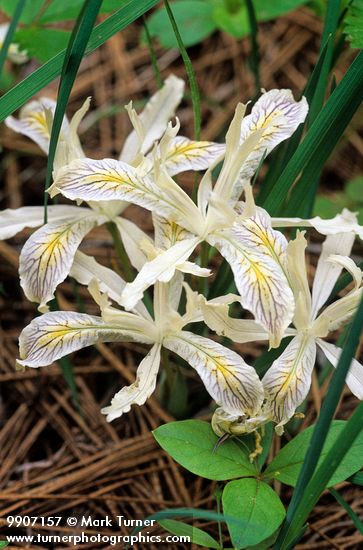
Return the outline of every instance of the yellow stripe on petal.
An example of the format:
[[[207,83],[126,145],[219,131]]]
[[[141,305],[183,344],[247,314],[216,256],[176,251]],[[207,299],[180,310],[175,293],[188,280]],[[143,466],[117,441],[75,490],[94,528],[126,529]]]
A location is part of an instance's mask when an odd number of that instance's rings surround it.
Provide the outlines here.
[[[291,90],[285,89],[280,90],[276,89],[263,93],[252,109],[251,114],[245,117],[242,122],[240,139],[241,143],[257,131],[263,130],[261,137],[255,148],[242,167],[241,174],[242,183],[250,180],[256,170],[263,155],[269,153],[280,143],[291,136],[295,131],[300,123],[304,122],[308,112],[308,105],[304,96],[298,103],[294,99]]]
[[[5,121],[6,125],[13,130],[26,136],[33,140],[47,155],[48,152],[51,128],[45,111],[48,111],[53,114],[56,106],[56,102],[49,98],[43,97],[38,100],[33,101],[26,105],[20,112],[19,119],[9,116]],[[68,120],[64,118],[63,129],[64,131],[68,126]]]
[[[199,215],[199,211],[191,199],[172,181],[168,187],[165,183],[165,188],[156,185],[150,177],[142,175],[138,170],[125,163],[111,159],[96,160],[88,159],[80,159],[74,161],[67,166],[57,172],[56,179],[50,190],[52,197],[60,192],[69,199],[74,200],[97,201],[112,201],[119,200],[131,202],[152,211],[173,221],[185,221],[193,210]],[[178,189],[178,197],[175,190],[172,185]]]
[[[160,216],[153,214],[153,221],[155,233],[155,247],[162,250],[166,250],[178,242],[193,237],[191,233],[176,223]]]
[[[58,284],[66,278],[71,268],[76,250],[86,234],[98,223],[104,220],[91,214],[66,221],[49,223],[34,232],[25,244],[20,255],[20,265],[19,270],[22,288],[29,300],[40,303],[40,311],[46,310],[45,304],[54,297],[54,292]]]
[[[163,343],[165,347],[179,355],[191,365],[198,373],[211,397],[229,413],[240,415],[246,414],[253,415],[259,410],[263,400],[263,391],[261,382],[254,368],[245,363],[243,359],[235,352],[211,340],[186,331],[182,331],[164,339]]]
[[[294,310],[294,297],[281,265],[284,260],[284,239],[282,235],[278,236],[274,230],[264,234],[266,239],[261,239],[261,235],[256,230],[256,223],[252,220],[239,220],[230,229],[217,232],[209,236],[208,241],[211,245],[216,247],[229,263],[232,269],[243,307],[252,312],[256,320],[268,332],[271,346],[277,347],[286,329],[291,322]]]
[[[146,343],[152,343],[145,329],[147,322],[134,314],[119,312],[117,325],[107,324],[99,317],[73,312],[62,312],[58,311],[45,314],[33,320],[22,332],[19,338],[20,358],[18,362],[21,366],[38,367],[45,366],[70,353],[99,342],[106,342],[134,340]]]
[[[309,390],[311,382],[311,373],[315,363],[316,351],[316,345],[314,339],[304,335],[296,337],[292,340],[279,358],[274,361],[262,380],[263,385],[267,402],[264,407],[265,411],[270,411],[273,421],[282,426],[292,417],[295,412],[297,407],[303,402]]]
[[[180,136],[173,139],[170,143],[166,152],[164,161],[167,172],[171,175],[175,175],[181,172],[189,170],[205,170],[214,165],[217,161],[222,159],[225,151],[225,145],[207,141],[192,141],[185,137]]]

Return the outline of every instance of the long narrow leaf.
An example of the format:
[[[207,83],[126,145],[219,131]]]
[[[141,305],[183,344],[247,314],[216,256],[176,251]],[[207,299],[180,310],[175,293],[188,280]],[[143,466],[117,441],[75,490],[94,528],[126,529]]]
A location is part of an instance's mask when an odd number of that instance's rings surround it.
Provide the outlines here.
[[[334,373],[315,428],[311,440],[287,513],[285,523],[273,548],[286,550],[299,533],[304,523],[332,475],[343,458],[357,435],[362,430],[363,414],[363,403],[360,404],[348,422],[343,434],[338,439],[314,475],[315,470],[335,412],[344,387],[344,383],[360,339],[363,323],[363,299],[362,299],[350,329],[347,341],[344,347],[336,369]]]
[[[24,7],[27,0],[18,0],[14,14],[10,22],[9,27],[0,51],[0,74],[1,74],[7,55],[10,46],[14,35]]]
[[[268,171],[258,196],[257,203],[263,205],[270,191],[270,187],[274,185],[282,171],[293,155],[298,147],[303,135],[305,124],[300,124],[298,128],[290,139],[279,145],[270,162]],[[332,38],[330,37],[327,43],[320,53],[318,60],[314,68],[302,93],[306,98],[310,106],[315,93],[319,85],[320,78],[326,61],[327,51]]]
[[[345,509],[348,515],[352,521],[357,530],[362,534],[363,534],[363,523],[349,505],[343,498],[336,490],[331,488],[330,492],[341,506]]]
[[[330,155],[360,104],[363,98],[363,52],[360,52],[333,93],[330,97],[310,128],[305,138],[285,168],[278,180],[270,189],[263,206],[273,215],[277,215],[285,201],[288,193],[299,174],[305,169],[304,176],[307,185],[301,185],[297,188],[292,190],[292,199],[288,205],[288,212],[284,211],[284,215],[289,215],[289,211],[296,214],[297,209],[304,198],[309,182],[314,181],[315,176],[321,169]]]
[[[59,136],[68,100],[91,33],[103,0],[85,0],[82,8],[80,12],[70,38],[64,59],[58,91],[57,102],[51,131],[47,167],[44,200],[44,223],[47,223],[47,209],[48,195],[47,191],[51,183],[54,159]]]
[[[65,54],[65,50],[63,50],[6,93],[0,100],[0,122],[17,109],[23,105],[35,94],[60,75]],[[122,7],[116,12],[104,21],[95,27],[92,33],[86,49],[86,55],[90,53],[96,49],[119,31],[126,27],[135,20],[156,4],[159,0],[124,0]]]
[[[195,140],[200,140],[201,120],[201,116],[200,97],[199,88],[191,61],[185,47],[182,39],[173,13],[168,0],[164,0],[165,7],[174,32],[178,45],[186,70],[191,91],[194,117]]]
[[[256,13],[252,0],[246,0],[246,5],[249,23],[250,30],[251,52],[249,61],[251,69],[255,79],[255,94],[257,97],[260,93],[261,84],[260,73],[260,64],[259,66],[260,59],[258,37],[258,26],[257,22]]]
[[[333,57],[334,47],[334,41],[339,21],[341,0],[330,0],[328,3],[326,16],[324,22],[323,34],[322,35],[320,47],[320,54],[327,45],[327,50],[324,65],[323,65],[318,85],[309,109],[309,120],[313,122],[320,111],[323,104]]]

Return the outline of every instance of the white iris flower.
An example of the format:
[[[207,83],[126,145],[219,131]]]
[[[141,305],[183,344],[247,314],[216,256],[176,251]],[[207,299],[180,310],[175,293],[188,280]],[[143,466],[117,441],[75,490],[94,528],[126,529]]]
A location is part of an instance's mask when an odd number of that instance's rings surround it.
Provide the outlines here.
[[[88,207],[58,205],[48,206],[48,223],[33,233],[26,243],[21,252],[19,269],[22,287],[28,299],[40,303],[39,310],[43,312],[48,310],[47,304],[54,296],[55,289],[68,275],[77,249],[86,234],[96,226],[111,221],[117,225],[123,243],[133,265],[137,269],[141,269],[147,258],[139,246],[140,241],[146,242],[150,240],[136,225],[120,216],[132,198],[124,196],[122,200],[115,200],[108,198],[101,202],[88,200]],[[109,160],[104,163],[116,163],[122,167],[122,177],[138,182],[140,175],[153,169],[150,160],[144,157],[166,130],[168,122],[182,98],[184,89],[184,81],[174,76],[169,76],[166,80],[163,88],[152,97],[140,115],[136,114],[131,105],[127,107],[134,129],[126,140],[120,155],[120,161]],[[19,120],[9,116],[5,123],[12,129],[27,136],[37,143],[44,152],[48,152],[51,128],[56,102],[47,98],[31,102],[21,110]],[[223,151],[223,146],[209,142],[194,142],[185,138],[170,139],[165,166],[173,175],[186,170],[195,169],[196,162],[199,169],[207,168]],[[73,161],[80,162],[85,156],[77,134],[78,126],[89,107],[90,99],[87,99],[83,106],[74,116],[70,124],[66,118],[62,126],[54,164],[54,179],[62,172],[62,168]],[[0,213],[0,239],[10,238],[25,227],[37,227],[43,224],[43,207],[24,207],[14,210],[9,209]]]
[[[272,421],[276,423],[277,431],[281,432],[283,426],[294,414],[297,407],[305,400],[310,387],[312,370],[315,364],[317,347],[321,349],[330,363],[336,368],[342,349],[325,341],[329,334],[342,326],[354,315],[362,296],[362,272],[349,256],[355,237],[353,232],[327,236],[317,266],[311,294],[306,274],[305,255],[306,241],[303,233],[298,232],[296,239],[289,242],[287,254],[288,258],[287,269],[288,277],[295,296],[296,306],[293,321],[294,327],[286,330],[284,336],[294,336],[279,358],[275,360],[262,379],[263,393],[263,404],[256,417],[250,417],[241,405],[239,415],[231,415],[227,410],[217,409],[212,423],[219,436],[224,432],[239,434],[252,431],[265,422]],[[245,343],[251,341],[266,340],[268,336],[261,326],[253,321],[230,318],[227,304],[237,299],[232,296],[203,304],[203,317],[208,326],[219,334],[230,338],[235,342]],[[354,286],[346,295],[322,309],[329,297],[344,267],[352,275]],[[363,366],[353,358],[346,382],[349,388],[358,399],[363,399]]]
[[[260,405],[261,383],[254,369],[250,366],[236,353],[209,339],[184,330],[184,326],[202,319],[196,296],[186,285],[187,299],[186,313],[182,316],[177,312],[182,286],[182,277],[177,276],[169,283],[156,283],[154,290],[154,317],[152,318],[141,302],[135,305],[133,312],[125,312],[111,306],[108,297],[120,304],[120,294],[126,283],[113,271],[99,264],[92,258],[77,251],[71,273],[78,281],[89,285],[90,291],[101,308],[102,317],[80,313],[61,311],[46,313],[35,319],[24,329],[19,338],[20,358],[18,362],[21,366],[38,367],[47,365],[69,353],[100,342],[132,341],[150,345],[151,349],[139,365],[135,382],[131,385],[123,387],[114,397],[110,405],[102,410],[109,422],[129,411],[133,404],[142,405],[155,389],[160,363],[160,351],[162,346],[183,358],[197,371],[211,396],[220,406],[231,414],[236,414],[242,404],[252,416]]]
[[[178,267],[188,259],[198,244],[204,241],[217,248],[231,265],[243,306],[252,312],[256,319],[268,331],[271,346],[277,346],[293,316],[294,308],[293,294],[286,276],[286,255],[287,241],[281,233],[272,229],[270,217],[264,209],[255,209],[249,182],[264,154],[270,152],[277,144],[291,136],[299,124],[304,121],[308,108],[305,98],[296,103],[290,90],[272,90],[264,94],[255,104],[250,115],[245,117],[245,105],[239,104],[226,137],[225,159],[216,184],[212,189],[211,171],[216,161],[215,156],[199,187],[197,206],[174,181],[167,172],[168,151],[175,138],[178,127],[169,126],[154,154],[154,171],[152,177],[143,174],[138,170],[131,170],[125,163],[107,159],[98,161],[87,159],[77,160],[60,170],[51,189],[52,196],[59,193],[73,200],[98,201],[113,200],[127,200],[152,211],[159,223],[168,225],[172,223],[184,229],[183,234],[169,249],[144,264],[134,281],[126,285],[122,297],[123,306],[129,310],[141,299],[145,290],[157,281],[166,282],[170,281]],[[247,202],[236,204],[243,188]]]

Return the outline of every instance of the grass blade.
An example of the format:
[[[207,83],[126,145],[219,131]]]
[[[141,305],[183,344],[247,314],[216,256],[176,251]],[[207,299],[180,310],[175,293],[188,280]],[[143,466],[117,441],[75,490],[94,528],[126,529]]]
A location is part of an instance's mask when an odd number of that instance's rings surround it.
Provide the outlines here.
[[[47,191],[51,183],[52,177],[53,165],[59,136],[68,100],[91,33],[103,0],[85,0],[82,7],[72,32],[65,55],[62,70],[58,91],[57,102],[51,132],[48,157],[44,199],[44,223],[47,223],[47,211],[48,195]]]
[[[251,52],[249,61],[251,70],[254,76],[255,80],[255,95],[256,97],[260,95],[261,89],[260,66],[259,65],[260,58],[258,39],[258,26],[256,16],[256,12],[253,4],[253,0],[246,0],[246,5],[249,23],[250,30]]]
[[[277,180],[279,176],[297,149],[301,141],[304,132],[305,124],[301,124],[290,139],[280,144],[273,155],[269,165],[268,173],[264,179],[263,184],[260,190],[257,201],[261,205],[263,205],[270,190],[270,188]],[[317,89],[327,54],[327,50],[331,40],[331,36],[327,43],[320,53],[318,60],[309,78],[302,95],[304,95],[310,105],[313,99],[314,94]]]
[[[299,174],[304,170],[304,185],[299,185],[293,190],[292,199],[287,206],[288,212],[284,211],[284,215],[289,215],[291,211],[295,215],[308,190],[309,181],[314,181],[315,177],[327,160],[363,99],[363,52],[359,52],[340,83],[336,88],[308,131],[303,141],[285,168],[275,184],[271,186],[263,205],[272,215],[276,215],[281,211],[281,207],[285,203],[288,193]]]
[[[0,100],[0,122],[24,104],[39,91],[60,75],[65,54],[65,50],[63,50],[6,93]],[[116,33],[124,28],[141,16],[150,8],[157,4],[158,0],[125,0],[122,7],[116,12],[94,28],[91,34],[85,53],[87,55],[96,49],[110,38]]]
[[[143,24],[145,32],[145,37],[146,41],[149,51],[152,65],[156,82],[159,89],[163,86],[163,82],[158,64],[157,57],[153,45],[152,40],[147,23],[146,17],[143,15]]]
[[[363,324],[363,301],[362,299],[351,326],[346,344],[343,349],[339,362],[333,376],[312,436],[310,446],[306,455],[287,513],[285,522],[274,547],[276,549],[287,549],[299,533],[305,521],[335,470],[345,455],[355,438],[362,429],[363,417],[363,402],[359,405],[347,424],[342,436],[336,442],[314,475],[315,470],[332,420],[342,393],[346,376],[358,345]]]
[[[18,0],[14,14],[10,22],[9,27],[0,51],[0,75],[2,72],[3,68],[7,55],[10,46],[18,24],[20,18],[24,7],[27,0]]]
[[[363,486],[363,471],[359,471],[361,472],[358,472],[349,478],[348,477],[348,481],[354,484],[358,485]]]
[[[335,37],[339,22],[341,0],[330,0],[327,5],[327,11],[324,24],[320,47],[320,54],[327,45],[325,61],[322,67],[319,83],[314,94],[314,96],[309,109],[309,121],[314,121],[321,109],[323,104],[333,58]]]
[[[352,521],[357,530],[362,534],[363,534],[363,523],[359,518],[357,515],[343,498],[335,489],[331,488],[330,492],[341,506],[345,509],[348,515]]]
[[[177,41],[178,45],[185,67],[191,91],[194,117],[194,131],[196,140],[200,140],[201,122],[201,113],[200,96],[198,84],[196,78],[192,64],[183,42],[174,16],[168,0],[164,0],[164,4],[171,24]]]

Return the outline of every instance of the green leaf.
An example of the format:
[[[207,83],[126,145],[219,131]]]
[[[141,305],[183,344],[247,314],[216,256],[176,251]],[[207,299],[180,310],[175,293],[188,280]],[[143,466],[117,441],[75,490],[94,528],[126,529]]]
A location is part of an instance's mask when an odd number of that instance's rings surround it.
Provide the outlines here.
[[[333,200],[326,197],[320,194],[315,200],[314,209],[314,216],[319,216],[323,218],[332,218],[337,214],[341,212],[341,208],[339,204],[338,204]]]
[[[363,176],[358,176],[352,180],[346,185],[345,192],[348,197],[353,201],[356,203],[361,204],[363,203]]]
[[[188,47],[198,43],[208,36],[215,30],[216,26],[212,16],[212,5],[201,0],[181,0],[171,4],[172,10],[180,31],[181,37],[185,46]],[[148,26],[151,37],[156,37],[163,46],[167,48],[178,48],[177,40],[170,24],[166,9],[163,7],[154,12],[148,19]]]
[[[363,98],[363,51],[355,59],[309,129],[304,139],[288,163],[278,179],[270,188],[267,196],[263,203],[264,208],[268,210],[271,215],[275,215],[280,212],[289,191],[299,174],[304,170],[304,181],[300,180],[295,186],[291,195],[291,199],[284,211],[284,215],[289,215],[292,211],[296,215],[309,189],[309,185],[321,170],[360,104]]]
[[[345,20],[345,31],[347,34],[353,48],[363,48],[363,0],[354,0],[354,2],[350,3],[347,14]]]
[[[224,489],[222,499],[224,512],[227,517],[231,516],[237,519],[240,523],[241,527],[227,520],[227,524],[229,528],[231,539],[235,548],[244,548],[247,546],[255,545],[262,541],[274,533],[282,522],[285,515],[285,509],[278,496],[266,483],[256,479],[247,478],[229,482]]]
[[[40,90],[46,86],[60,74],[65,54],[65,51],[62,51],[10,90],[4,96],[0,98],[0,122],[24,104]],[[115,34],[127,26],[158,2],[158,0],[125,0],[122,7],[120,9],[94,28],[86,49],[86,54],[91,53]]]
[[[27,24],[31,23],[35,17],[38,13],[44,2],[44,0],[27,0],[26,4],[23,10],[20,18],[20,22]],[[16,0],[0,0],[0,10],[4,12],[8,17],[13,17],[14,13],[16,9]]]
[[[227,440],[214,451],[218,438],[214,433],[209,423],[198,420],[184,420],[186,421],[173,422],[163,425],[153,431],[153,435],[161,447],[176,461],[194,474],[213,480],[225,480],[245,476],[252,476],[257,475],[257,470],[249,461],[248,457],[233,440]]]
[[[256,545],[248,546],[247,550],[267,550],[271,548],[277,537],[278,531],[278,530],[271,535]]]
[[[363,534],[363,523],[349,505],[337,491],[333,489],[330,489],[330,492],[341,506],[345,509],[348,515],[352,521],[357,530],[362,534]]]
[[[8,546],[9,544],[9,542],[5,541],[0,541],[0,548],[4,548]]]
[[[189,536],[192,543],[208,548],[219,550],[220,546],[218,542],[206,532],[198,528],[192,526],[184,522],[178,521],[171,519],[166,519],[162,520],[158,520],[159,525],[164,529],[169,532],[178,536]]]
[[[230,34],[236,38],[242,38],[248,35],[250,31],[247,9],[243,6],[236,12],[231,13],[223,3],[216,6],[213,11],[213,19],[217,28]]]
[[[29,56],[35,58],[41,62],[45,62],[57,54],[67,46],[70,36],[70,32],[64,30],[41,27],[30,27],[19,29],[16,34],[15,39],[22,49],[26,50]]]
[[[44,12],[40,19],[40,23],[52,23],[71,20],[76,18],[82,6],[83,0],[64,0],[60,1],[58,0],[51,3]],[[120,7],[120,0],[103,0],[102,7],[101,5],[100,13],[109,13],[116,10]]]
[[[215,7],[213,12],[213,16],[215,23],[218,28],[227,32],[237,38],[242,38],[250,33],[250,29],[247,10],[245,3],[241,1],[239,9],[230,9],[227,2],[221,1],[215,1]],[[305,3],[305,0],[281,0],[274,2],[268,2],[265,0],[253,0],[253,4],[256,14],[257,21],[265,21],[273,19],[283,14],[288,12]]]
[[[300,433],[279,451],[264,473],[267,477],[272,477],[290,486],[295,486],[310,442],[313,431],[316,426],[311,426]],[[354,473],[361,469],[363,465],[363,429],[361,434],[355,441],[349,453],[339,465],[329,482],[330,487],[345,480]],[[338,420],[332,422],[325,444],[318,463],[320,465],[329,451],[337,440],[338,436],[344,432],[347,422]]]
[[[354,484],[358,485],[363,486],[363,471],[359,471],[349,478],[348,481]]]

